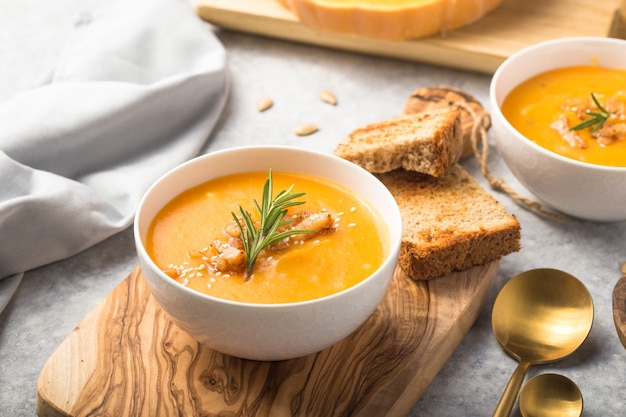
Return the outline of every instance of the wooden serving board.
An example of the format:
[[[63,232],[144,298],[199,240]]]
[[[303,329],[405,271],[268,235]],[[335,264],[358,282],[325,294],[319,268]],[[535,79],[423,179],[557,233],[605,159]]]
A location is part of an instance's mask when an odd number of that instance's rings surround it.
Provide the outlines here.
[[[408,41],[387,41],[333,33],[314,29],[298,21],[294,14],[280,5],[277,0],[197,0],[197,13],[203,19],[220,27],[250,33],[338,49],[417,61],[487,73],[493,73],[504,59],[524,47],[542,41],[556,38],[574,36],[607,36],[620,0],[591,1],[587,0],[544,0],[540,2],[530,0],[506,0],[495,10],[470,26],[438,36]]]
[[[199,344],[170,321],[154,301],[139,268],[130,275],[85,318],[51,356],[42,369],[37,386],[36,411],[39,417],[79,416],[235,416],[378,417],[407,415],[476,319],[484,304],[497,275],[498,260],[490,264],[429,281],[413,282],[398,270],[385,297],[373,315],[349,337],[322,352],[293,360],[272,362],[249,361],[220,354]]]
[[[612,299],[612,303],[614,322],[619,338],[625,349],[626,347],[626,271],[623,276],[618,280],[614,288]]]

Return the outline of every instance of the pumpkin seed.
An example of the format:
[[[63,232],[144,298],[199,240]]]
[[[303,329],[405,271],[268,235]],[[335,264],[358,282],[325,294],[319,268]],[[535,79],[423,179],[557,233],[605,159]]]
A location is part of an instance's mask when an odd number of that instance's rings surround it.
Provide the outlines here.
[[[272,107],[274,103],[272,99],[269,97],[265,96],[260,98],[257,101],[257,109],[260,113]]]
[[[626,262],[624,262],[621,266],[621,272],[625,274],[626,274]]]
[[[335,95],[331,92],[327,90],[320,90],[319,95],[320,99],[325,102],[332,105],[336,105],[337,103],[337,99]]]
[[[295,134],[299,136],[304,136],[309,135],[316,132],[318,130],[318,126],[315,124],[301,124],[294,129]]]

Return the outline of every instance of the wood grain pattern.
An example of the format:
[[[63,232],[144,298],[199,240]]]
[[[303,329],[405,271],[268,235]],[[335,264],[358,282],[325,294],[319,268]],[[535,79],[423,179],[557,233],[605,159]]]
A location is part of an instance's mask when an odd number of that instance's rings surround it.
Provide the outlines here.
[[[408,41],[387,41],[320,31],[299,22],[295,16],[275,0],[197,0],[197,12],[200,17],[218,26],[239,31],[338,49],[435,64],[487,73],[493,73],[506,57],[526,46],[549,39],[572,36],[608,36],[614,13],[619,8],[619,0],[592,2],[585,0],[545,0],[540,2],[521,0],[506,0],[494,11],[470,26],[438,36]]]
[[[618,281],[615,286],[612,297],[612,303],[614,322],[620,341],[626,349],[626,272]]]
[[[498,261],[488,265],[428,281],[416,282],[397,271],[388,292],[375,312],[356,332],[332,347],[314,355],[287,361],[265,362],[244,360],[217,353],[197,343],[168,319],[152,299],[139,268],[126,278],[107,298],[82,321],[46,362],[38,382],[36,410],[39,417],[124,416],[168,417],[173,416],[334,416],[404,416],[408,413],[474,322],[484,304],[497,274]]]

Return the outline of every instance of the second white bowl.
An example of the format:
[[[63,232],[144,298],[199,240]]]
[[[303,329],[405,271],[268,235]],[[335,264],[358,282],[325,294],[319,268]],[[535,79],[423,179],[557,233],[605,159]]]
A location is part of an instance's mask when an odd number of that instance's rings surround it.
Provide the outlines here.
[[[490,88],[490,103],[497,146],[503,158],[517,179],[532,193],[548,205],[561,212],[579,218],[594,221],[609,222],[626,220],[626,168],[595,165],[568,158],[545,149],[520,133],[510,124],[499,108],[511,90],[524,81],[540,73],[558,68],[581,65],[594,65],[626,69],[626,41],[617,39],[594,37],[574,37],[544,42],[526,48],[507,58],[494,74]]]

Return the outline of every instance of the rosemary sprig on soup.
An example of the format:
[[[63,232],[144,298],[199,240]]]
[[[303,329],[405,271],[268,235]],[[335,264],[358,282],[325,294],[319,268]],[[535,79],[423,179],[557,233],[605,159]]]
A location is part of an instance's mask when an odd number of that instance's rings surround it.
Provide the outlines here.
[[[592,116],[589,120],[584,121],[577,125],[570,128],[570,130],[580,130],[588,128],[592,128],[591,133],[594,134],[602,127],[612,114],[612,113],[607,111],[600,103],[594,93],[591,94],[592,99],[596,106],[599,110],[599,112],[593,111],[589,108],[585,109],[584,114]]]
[[[271,246],[286,242],[289,237],[296,235],[314,234],[318,231],[314,229],[298,229],[289,226],[295,219],[286,219],[288,208],[304,204],[304,201],[293,201],[297,198],[303,196],[305,192],[291,193],[294,187],[293,183],[287,190],[282,191],[273,199],[273,188],[272,173],[271,168],[264,186],[261,206],[255,199],[254,204],[260,219],[257,225],[249,212],[239,205],[240,218],[233,211],[232,215],[239,230],[239,236],[245,256],[245,279],[248,280],[252,275],[255,262],[262,251]],[[308,213],[297,216],[299,223],[305,223],[309,226],[321,227],[321,230],[329,230],[332,220],[328,213],[321,214],[312,214]]]
[[[226,175],[183,192],[166,205],[156,216],[146,237],[146,249],[155,263],[173,279],[195,290],[214,296],[236,301],[258,303],[281,303],[303,301],[333,294],[356,284],[367,277],[380,266],[388,250],[382,239],[388,232],[382,217],[365,201],[343,186],[330,180],[306,174],[268,171]],[[273,190],[283,190],[273,196]]]

